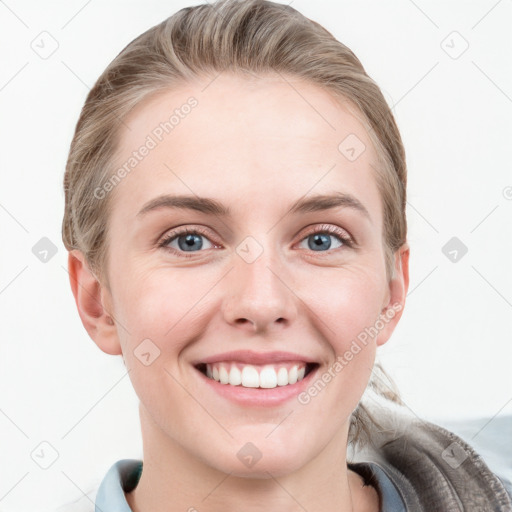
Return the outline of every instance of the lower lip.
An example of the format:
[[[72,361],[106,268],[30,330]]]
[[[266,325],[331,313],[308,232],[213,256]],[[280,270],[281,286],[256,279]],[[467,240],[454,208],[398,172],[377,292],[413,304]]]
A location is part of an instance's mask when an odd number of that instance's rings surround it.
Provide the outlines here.
[[[316,366],[306,377],[292,385],[280,386],[273,388],[248,388],[241,386],[233,386],[229,384],[222,384],[215,380],[208,377],[195,368],[195,370],[211,389],[215,391],[220,395],[234,402],[239,405],[249,407],[269,407],[278,406],[297,396],[307,388],[310,382],[320,367]]]

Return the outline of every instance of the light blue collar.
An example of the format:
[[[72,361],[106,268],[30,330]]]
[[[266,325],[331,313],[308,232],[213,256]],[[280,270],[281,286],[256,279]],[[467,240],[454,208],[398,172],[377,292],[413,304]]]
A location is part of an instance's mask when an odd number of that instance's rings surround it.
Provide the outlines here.
[[[142,461],[134,459],[122,459],[111,466],[100,485],[97,494],[95,502],[95,512],[133,512],[128,504],[124,493],[133,490],[137,485],[142,473]]]
[[[142,472],[143,463],[139,460],[133,459],[122,459],[111,466],[100,485],[97,493],[95,505],[95,512],[132,512],[125,498],[125,492],[130,492],[137,486]],[[396,486],[384,468],[373,462],[350,464],[351,469],[358,472],[364,471],[363,477],[369,473],[373,474],[374,480],[381,496],[382,504],[381,512],[406,512],[406,507]]]

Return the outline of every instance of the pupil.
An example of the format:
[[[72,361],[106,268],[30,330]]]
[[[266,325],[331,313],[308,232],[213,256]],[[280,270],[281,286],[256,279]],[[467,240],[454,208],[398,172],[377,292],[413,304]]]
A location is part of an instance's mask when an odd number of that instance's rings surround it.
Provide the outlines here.
[[[324,243],[328,246],[325,248],[329,249],[331,244],[330,240],[330,236],[323,234],[317,234],[313,235],[313,240],[314,240],[312,244],[309,244],[310,249],[314,250],[322,245],[322,243]]]
[[[194,243],[198,242],[199,246],[199,250],[202,246],[201,238],[199,235],[195,234],[189,234],[184,237],[181,237],[178,239],[178,243],[181,249],[185,251],[189,251],[194,248]],[[183,238],[185,239],[185,243],[183,245],[181,242]]]

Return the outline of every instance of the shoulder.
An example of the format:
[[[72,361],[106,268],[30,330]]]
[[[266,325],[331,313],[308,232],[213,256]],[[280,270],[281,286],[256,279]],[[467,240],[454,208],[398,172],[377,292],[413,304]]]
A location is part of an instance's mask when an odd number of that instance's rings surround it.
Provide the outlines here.
[[[470,445],[482,458],[490,469],[500,480],[510,496],[512,497],[512,414],[496,417],[483,417],[464,420],[448,420],[438,419],[433,422],[454,433]]]
[[[371,404],[367,400],[365,406],[372,418],[369,429],[369,443],[356,451],[356,461],[373,462],[387,473],[406,505],[406,510],[415,510],[422,506],[430,510],[442,509],[459,510],[461,505],[468,510],[495,510],[512,512],[512,499],[510,476],[512,462],[510,442],[510,427],[512,418],[497,419],[483,418],[469,422],[452,423],[440,421],[432,422],[419,418],[404,407],[392,404],[386,399],[372,400]]]
[[[120,512],[129,512],[130,510],[125,498],[125,493],[135,488],[139,480],[142,470],[143,461],[136,459],[123,459],[113,463],[106,473],[96,485],[91,486],[88,492],[81,497],[58,508],[50,512],[91,512],[113,510]]]

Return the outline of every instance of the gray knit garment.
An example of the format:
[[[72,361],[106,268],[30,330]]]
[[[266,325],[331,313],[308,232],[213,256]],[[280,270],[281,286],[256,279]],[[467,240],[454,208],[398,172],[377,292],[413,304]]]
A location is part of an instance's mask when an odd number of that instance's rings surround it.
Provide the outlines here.
[[[347,460],[351,462],[375,462],[385,469],[400,490],[408,512],[512,512],[512,500],[500,479],[493,473],[478,453],[466,442],[455,434],[439,426],[409,414],[404,407],[398,407],[380,398],[376,404],[373,394],[370,400],[366,399],[366,405],[383,428],[372,426],[370,442],[363,448],[356,449],[352,459],[347,455]],[[503,442],[512,442],[504,438]]]

